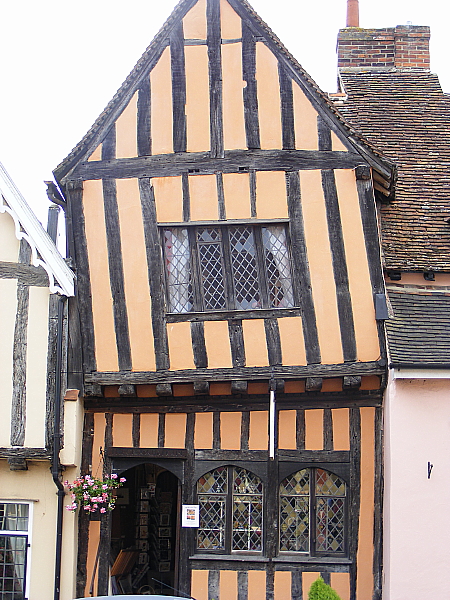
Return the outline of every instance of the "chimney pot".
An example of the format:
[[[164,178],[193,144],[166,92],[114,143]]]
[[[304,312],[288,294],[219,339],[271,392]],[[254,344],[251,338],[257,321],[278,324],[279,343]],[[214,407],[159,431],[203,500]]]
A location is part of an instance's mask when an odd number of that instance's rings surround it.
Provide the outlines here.
[[[359,0],[347,0],[347,20],[346,27],[359,27]]]

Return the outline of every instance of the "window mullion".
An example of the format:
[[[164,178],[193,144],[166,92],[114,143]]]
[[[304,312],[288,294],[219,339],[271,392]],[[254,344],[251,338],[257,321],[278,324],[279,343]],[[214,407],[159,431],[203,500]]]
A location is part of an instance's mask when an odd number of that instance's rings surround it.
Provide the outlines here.
[[[196,235],[196,228],[192,227],[188,227],[188,236],[190,253],[192,285],[193,291],[193,302],[195,311],[204,311],[202,289],[200,268]]]
[[[256,259],[258,275],[258,281],[260,290],[262,306],[264,308],[271,308],[269,300],[268,290],[267,275],[262,235],[261,227],[253,227],[253,234],[255,243]]]
[[[230,555],[232,551],[233,535],[233,482],[233,467],[227,467],[227,480],[228,484],[227,489],[226,514],[226,527],[225,552]]]
[[[311,467],[310,472],[310,529],[309,533],[310,537],[310,556],[316,556],[316,536],[317,532],[316,513],[316,469]]]
[[[231,256],[229,236],[229,227],[221,227],[222,235],[222,243],[224,267],[224,275],[226,295],[227,310],[234,310],[236,306],[233,281],[233,272],[231,260]]]

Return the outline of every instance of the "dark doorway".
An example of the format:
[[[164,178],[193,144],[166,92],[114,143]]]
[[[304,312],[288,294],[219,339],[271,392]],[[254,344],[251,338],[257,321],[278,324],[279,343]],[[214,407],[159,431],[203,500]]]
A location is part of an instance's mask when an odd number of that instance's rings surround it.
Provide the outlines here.
[[[149,462],[136,466],[122,473],[127,481],[119,491],[116,507],[112,514],[111,549],[113,585],[113,591],[120,594],[130,593],[141,595],[155,594],[176,595],[174,591],[178,589],[178,555],[179,507],[180,489],[178,477],[162,467]]]

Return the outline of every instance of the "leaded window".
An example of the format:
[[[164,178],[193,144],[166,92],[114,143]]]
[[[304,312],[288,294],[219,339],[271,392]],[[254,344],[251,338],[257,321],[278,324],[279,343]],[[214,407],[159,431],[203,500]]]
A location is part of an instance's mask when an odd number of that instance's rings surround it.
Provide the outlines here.
[[[285,225],[246,225],[173,227],[163,229],[163,242],[166,277],[168,312],[179,313],[198,311],[239,310],[249,310],[265,308],[289,308],[294,306],[294,301],[288,245]]]
[[[197,551],[228,553],[235,551],[262,552],[263,487],[260,478],[251,472],[239,467],[223,466],[204,474],[197,482],[197,493],[200,510],[200,526],[197,533]]]
[[[25,600],[26,572],[28,541],[29,505],[24,503],[4,503],[0,502],[0,598],[3,600]]]
[[[283,480],[280,486],[280,552],[300,552],[315,555],[329,555],[344,554],[346,550],[346,510],[347,488],[346,484],[340,476],[319,468],[307,468],[296,472]]]

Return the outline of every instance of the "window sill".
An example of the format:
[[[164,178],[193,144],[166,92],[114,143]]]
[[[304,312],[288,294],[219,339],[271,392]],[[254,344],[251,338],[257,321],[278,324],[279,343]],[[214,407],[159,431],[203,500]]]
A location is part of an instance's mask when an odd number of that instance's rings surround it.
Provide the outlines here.
[[[292,563],[309,565],[313,564],[322,565],[351,565],[353,561],[345,557],[321,557],[299,556],[292,554],[286,554],[280,555],[272,559],[262,556],[247,554],[234,554],[230,555],[222,554],[213,554],[209,555],[201,554],[194,554],[189,557],[190,560],[203,561],[223,561],[246,562],[269,563],[269,562],[278,563]]]
[[[264,309],[242,310],[219,311],[199,312],[171,313],[166,313],[166,319],[168,323],[190,321],[190,322],[213,321],[233,320],[252,319],[257,319],[280,317],[290,317],[301,316],[301,309],[298,307],[290,308],[276,308]]]

